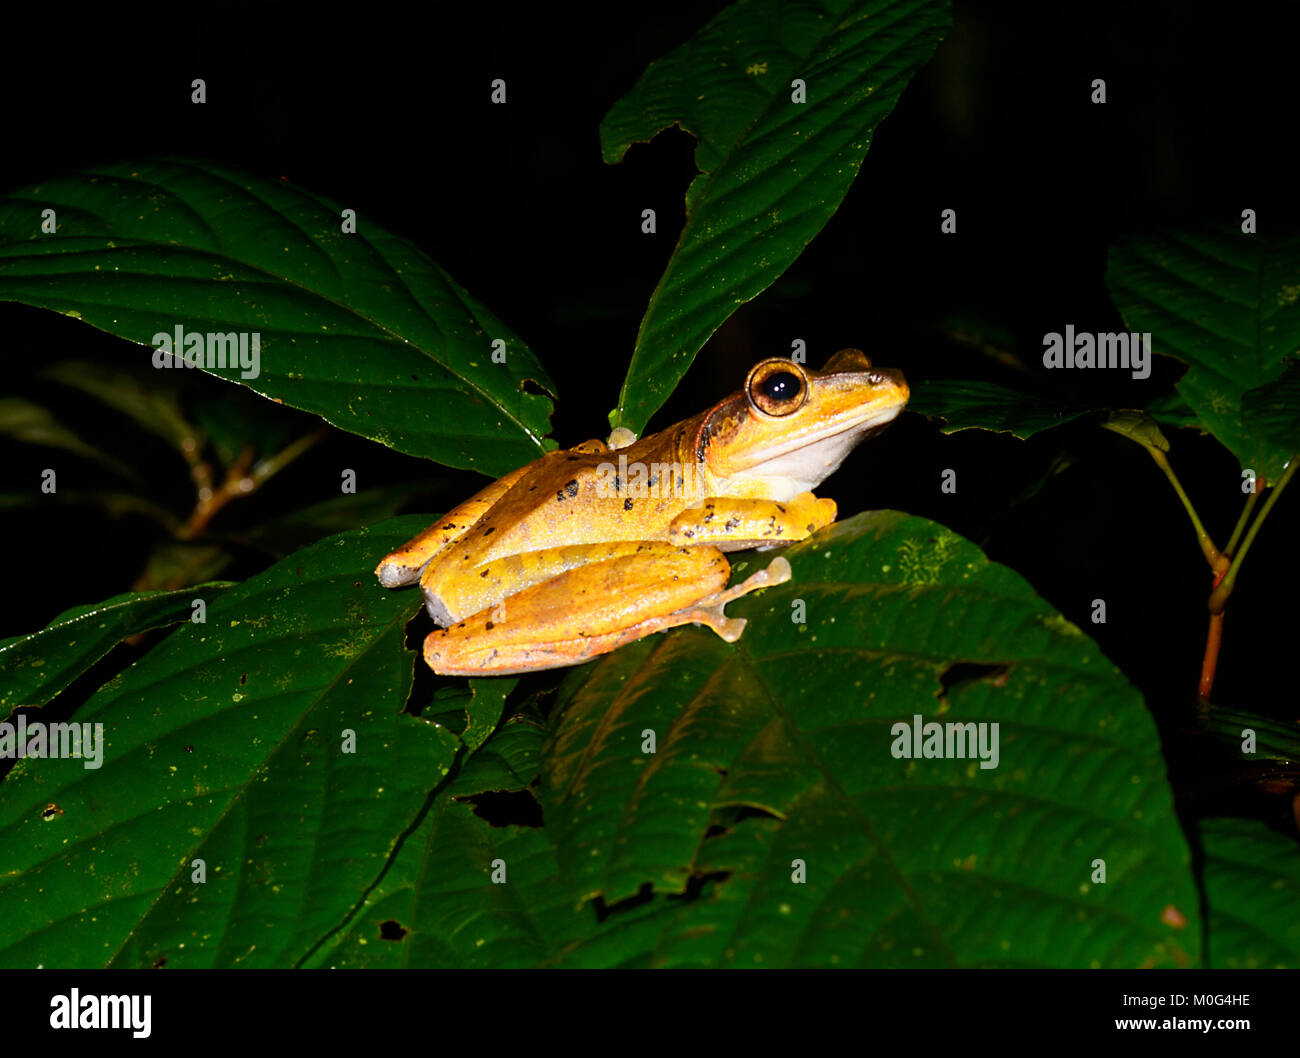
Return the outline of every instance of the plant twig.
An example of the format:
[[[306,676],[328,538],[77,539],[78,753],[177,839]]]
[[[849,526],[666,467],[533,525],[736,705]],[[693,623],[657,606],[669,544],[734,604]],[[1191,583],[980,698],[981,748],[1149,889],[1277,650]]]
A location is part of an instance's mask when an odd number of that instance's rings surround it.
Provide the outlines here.
[[[1211,613],[1197,694],[1198,703],[1204,705],[1209,703],[1215,678],[1221,645],[1224,616],[1223,612]]]
[[[1216,585],[1210,597],[1209,608],[1212,614],[1221,613],[1225,604],[1233,589],[1242,564],[1264,522],[1284,489],[1293,476],[1300,461],[1300,453],[1292,457],[1287,467],[1267,498],[1258,516],[1253,522],[1247,532],[1239,550],[1233,557],[1226,573]]]
[[[1251,514],[1264,488],[1263,483],[1257,477],[1255,490],[1250,493],[1247,498],[1229,541],[1223,552],[1226,556],[1231,557],[1234,553],[1241,536],[1245,529]]]
[[[250,494],[321,440],[326,431],[322,428],[298,438],[275,454],[253,464],[254,450],[251,445],[246,447],[228,470],[224,482],[215,489],[211,487],[211,471],[207,464],[196,461],[192,463],[192,470],[198,491],[196,504],[187,521],[176,533],[177,540],[192,540],[205,530],[219,511],[233,499]]]
[[[1144,446],[1153,459],[1166,475],[1191,519],[1200,547],[1211,569],[1218,573],[1228,567],[1228,561],[1216,547],[1202,524],[1196,511],[1163,452],[1157,448],[1149,445]]]

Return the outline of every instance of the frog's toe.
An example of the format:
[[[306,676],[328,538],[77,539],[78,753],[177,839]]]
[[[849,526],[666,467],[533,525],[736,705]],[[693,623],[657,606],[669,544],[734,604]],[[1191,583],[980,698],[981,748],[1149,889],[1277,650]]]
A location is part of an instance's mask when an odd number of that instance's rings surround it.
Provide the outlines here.
[[[783,556],[776,556],[765,570],[760,571],[746,580],[746,585],[760,577],[764,578],[762,583],[754,583],[754,588],[766,586],[772,586],[784,583],[790,580],[792,576],[792,569],[788,560]]]

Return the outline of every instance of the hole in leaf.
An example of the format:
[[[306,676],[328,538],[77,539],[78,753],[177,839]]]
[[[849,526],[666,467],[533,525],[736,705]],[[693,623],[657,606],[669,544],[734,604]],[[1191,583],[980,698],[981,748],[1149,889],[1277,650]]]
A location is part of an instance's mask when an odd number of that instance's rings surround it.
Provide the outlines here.
[[[544,396],[556,401],[556,396],[535,380],[530,378],[525,378],[519,384],[520,390],[531,395]]]
[[[542,806],[528,789],[513,791],[491,791],[454,799],[471,805],[475,815],[494,827],[512,826],[541,827],[543,823]]]
[[[654,893],[653,885],[648,882],[641,884],[636,894],[632,896],[610,904],[606,902],[603,896],[598,896],[593,903],[596,913],[598,922],[603,922],[611,915],[642,905],[653,899]]]
[[[686,890],[680,895],[670,894],[668,899],[688,902],[693,901],[699,897],[708,883],[722,884],[731,877],[732,872],[724,870],[691,876],[687,884]]]
[[[996,686],[1005,686],[1007,676],[1012,666],[1008,663],[989,664],[963,661],[950,664],[939,677],[940,689],[936,696],[942,700],[956,687],[962,684],[977,681],[986,681]]]
[[[387,920],[380,924],[379,936],[381,940],[392,941],[402,941],[409,931],[394,920]]]

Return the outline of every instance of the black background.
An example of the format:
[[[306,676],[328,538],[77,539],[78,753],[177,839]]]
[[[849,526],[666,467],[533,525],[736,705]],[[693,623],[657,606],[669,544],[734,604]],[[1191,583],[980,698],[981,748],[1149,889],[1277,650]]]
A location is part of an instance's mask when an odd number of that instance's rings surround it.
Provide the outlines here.
[[[11,58],[0,72],[5,113],[3,186],[19,187],[80,164],[169,153],[219,160],[307,187],[416,242],[526,340],[558,383],[555,435],[565,446],[605,432],[646,301],[673,247],[691,174],[693,140],[673,130],[609,167],[599,157],[598,123],[649,63],[692,35],[723,3],[635,5],[471,5],[293,11],[255,6],[193,7],[160,15],[43,13],[8,25]],[[1104,285],[1105,247],[1119,236],[1173,219],[1235,220],[1252,207],[1264,232],[1294,223],[1295,43],[1283,4],[1085,3],[958,3],[954,28],[881,128],[844,205],[791,269],[717,332],[652,428],[692,415],[738,386],[750,364],[804,337],[814,367],[839,347],[856,345],[909,378],[976,377],[1024,385],[937,330],[954,315],[1008,329],[1023,360],[1038,364],[1045,331],[1120,329]],[[945,437],[930,420],[911,414],[863,448],[820,491],[837,499],[842,516],[889,506],[938,520],[980,543],[1089,633],[1142,690],[1168,738],[1190,715],[1203,645],[1209,576],[1182,508],[1152,462],[1135,446],[1085,420],[1026,441],[975,431]],[[37,504],[3,512],[9,567],[0,636],[36,630],[62,609],[129,589],[157,535],[143,519]],[[1216,701],[1293,718],[1297,696],[1288,657],[1295,641],[1297,487],[1283,497],[1256,543],[1228,609]],[[483,481],[336,432],[258,495],[218,516],[231,526],[338,495],[339,467],[356,467],[361,486],[427,478],[431,494],[411,509],[434,511],[480,487]],[[5,394],[49,395],[37,373],[63,357],[137,363],[146,352],[65,318],[20,305],[0,304]],[[1178,431],[1171,458],[1214,539],[1225,543],[1243,500],[1236,461],[1213,440]],[[1162,359],[1147,382],[1116,372],[1037,374],[1042,393],[1065,387],[1112,407],[1141,407],[1170,389],[1183,367]],[[184,463],[155,443],[141,442],[139,462],[182,514],[193,500]],[[0,492],[34,492],[49,450],[3,441]],[[127,432],[113,415],[87,400],[60,409],[87,438]],[[1215,760],[1190,755],[1178,784],[1216,806]],[[270,563],[266,555],[244,554],[224,576],[241,578]],[[95,464],[59,458],[83,484],[103,473]],[[940,236],[938,214],[956,208],[960,234]],[[510,103],[490,105],[489,83],[505,77]],[[1072,463],[1021,503],[1062,454]],[[641,234],[640,212],[657,209],[659,235]],[[207,80],[207,105],[190,103],[192,78]],[[944,468],[957,470],[958,494],[939,493]],[[1091,81],[1106,79],[1108,103],[1090,103]],[[1090,623],[1095,598],[1107,601],[1107,624]],[[1262,810],[1278,821],[1281,800]]]

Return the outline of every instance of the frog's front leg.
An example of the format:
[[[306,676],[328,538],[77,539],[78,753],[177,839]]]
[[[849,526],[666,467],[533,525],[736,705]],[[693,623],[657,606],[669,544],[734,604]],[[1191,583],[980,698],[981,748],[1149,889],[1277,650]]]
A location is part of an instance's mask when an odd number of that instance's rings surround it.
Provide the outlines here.
[[[686,545],[711,544],[727,551],[759,546],[775,546],[795,542],[834,522],[837,512],[836,502],[828,498],[818,498],[806,491],[787,501],[723,497],[709,498],[700,506],[684,510],[673,519],[668,530],[670,542]]]
[[[790,566],[782,557],[732,589],[724,589],[731,571],[724,555],[714,547],[680,547],[661,542],[644,542],[636,553],[583,565],[528,588],[445,629],[430,633],[424,644],[424,659],[436,673],[451,675],[511,674],[576,664],[657,632],[690,623],[705,624],[730,642],[736,640],[744,629],[745,620],[728,618],[722,610],[726,603],[747,593],[789,579]]]

